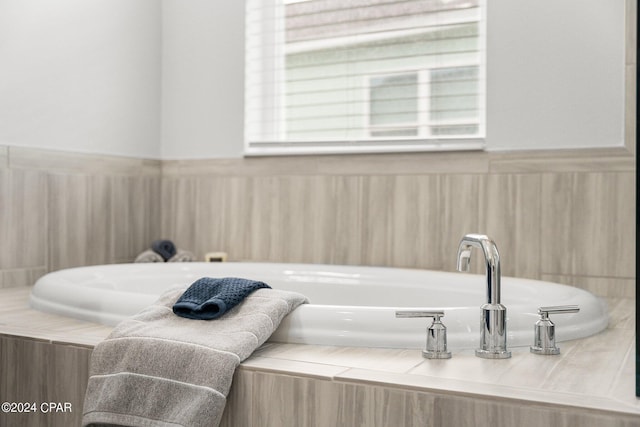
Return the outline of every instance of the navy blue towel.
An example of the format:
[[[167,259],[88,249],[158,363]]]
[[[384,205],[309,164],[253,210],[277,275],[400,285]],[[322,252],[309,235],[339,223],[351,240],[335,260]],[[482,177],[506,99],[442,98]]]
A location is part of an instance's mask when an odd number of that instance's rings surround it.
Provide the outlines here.
[[[169,240],[157,240],[152,243],[151,248],[153,251],[157,253],[166,261],[176,255],[177,251],[175,246],[173,242]]]
[[[173,306],[173,312],[179,316],[192,319],[207,320],[215,319],[219,317],[239,303],[252,292],[261,288],[271,288],[268,285],[262,282],[233,277],[220,279],[205,277],[194,282],[180,297]]]

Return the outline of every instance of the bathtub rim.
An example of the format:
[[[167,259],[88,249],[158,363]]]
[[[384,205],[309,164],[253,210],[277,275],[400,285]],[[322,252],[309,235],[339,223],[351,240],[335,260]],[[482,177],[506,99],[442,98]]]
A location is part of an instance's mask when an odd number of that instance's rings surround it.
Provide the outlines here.
[[[124,264],[110,264],[68,268],[52,272],[38,279],[30,295],[29,302],[32,308],[76,318],[79,311],[83,314],[81,319],[113,326],[126,317],[153,303],[158,296],[137,292],[86,288],[65,278],[66,274],[98,271],[105,268],[112,270],[154,268],[158,266],[171,270],[180,268],[211,267],[213,263],[200,262],[183,265],[154,263]],[[427,324],[424,319],[401,319],[403,325],[397,328],[389,341],[382,345],[369,345],[370,340],[348,333],[308,340],[299,330],[302,316],[311,314],[316,322],[323,322],[323,310],[338,307],[344,311],[348,310],[355,317],[361,310],[358,306],[305,304],[286,317],[281,325],[272,336],[270,341],[306,344],[395,348],[420,348],[424,346],[423,332]],[[476,275],[430,270],[389,267],[257,262],[242,262],[238,263],[223,263],[227,265],[297,269],[304,270],[337,270],[358,271],[362,269],[378,273],[398,274],[403,272],[411,274],[435,273],[439,275],[459,278],[464,281],[476,281],[480,275]],[[68,289],[68,295],[85,300],[87,294],[97,294],[99,297],[97,303],[120,294],[123,303],[119,304],[117,313],[96,312],[97,306],[86,308],[74,306],[71,313],[68,306],[50,301],[37,295],[38,283],[45,282],[52,278],[61,279],[55,286]],[[511,280],[557,286],[578,294],[589,295],[599,305],[598,309],[605,317],[589,318],[587,329],[600,331],[606,329],[609,321],[608,309],[604,300],[584,290],[566,285],[543,281],[527,279],[504,277],[507,282]],[[530,331],[521,325],[516,331],[508,326],[509,347],[529,346],[533,338],[533,325],[537,319],[537,314],[528,309],[527,315],[531,325]],[[449,329],[449,339],[451,348],[472,348],[478,345],[474,336],[459,336]],[[391,320],[396,309],[408,309],[433,310],[441,307],[423,305],[419,306],[383,307],[367,306],[367,310],[380,309],[387,312],[387,318]],[[582,335],[572,332],[568,335],[558,327],[557,342],[582,338],[593,334]],[[127,296],[134,294],[146,299],[144,305],[127,303]],[[364,335],[374,338],[376,331],[371,331],[364,325],[358,330]],[[511,313],[520,308],[518,304],[511,304],[506,307]],[[477,307],[464,307],[469,310],[478,310],[483,301],[478,301]],[[513,324],[515,315],[512,314],[509,324]],[[416,336],[416,331],[420,331],[420,340]],[[565,320],[564,316],[560,321],[559,326]],[[445,325],[448,320],[445,315]]]

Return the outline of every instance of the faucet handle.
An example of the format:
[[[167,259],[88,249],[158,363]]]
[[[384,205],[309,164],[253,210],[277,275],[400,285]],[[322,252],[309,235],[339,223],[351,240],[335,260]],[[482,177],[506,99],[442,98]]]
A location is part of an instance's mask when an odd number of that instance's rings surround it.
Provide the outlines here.
[[[433,311],[411,310],[400,310],[395,313],[397,318],[407,318],[430,317],[435,319],[439,321],[441,317],[444,317],[444,311]]]
[[[542,317],[548,317],[549,314],[556,314],[575,313],[580,311],[579,306],[575,305],[566,305],[562,306],[553,306],[539,307],[538,312]]]
[[[451,358],[451,353],[447,349],[446,326],[440,321],[441,317],[444,317],[444,311],[401,310],[396,312],[395,314],[397,318],[406,318],[429,317],[433,318],[433,321],[427,329],[426,347],[422,352],[423,357],[430,359],[446,359]]]
[[[530,347],[530,351],[535,354],[546,355],[556,355],[560,353],[560,349],[555,344],[555,325],[549,318],[549,314],[566,314],[579,312],[580,308],[576,305],[567,305],[563,306],[553,306],[539,307],[538,312],[540,319],[534,324],[534,344]]]

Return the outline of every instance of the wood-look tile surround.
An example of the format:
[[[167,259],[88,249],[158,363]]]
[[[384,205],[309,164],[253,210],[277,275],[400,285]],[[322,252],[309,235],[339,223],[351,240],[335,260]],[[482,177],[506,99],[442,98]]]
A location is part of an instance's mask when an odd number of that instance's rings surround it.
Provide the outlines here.
[[[537,356],[529,353],[527,348],[513,348],[513,358],[506,360],[487,360],[476,358],[471,350],[454,350],[451,360],[425,360],[419,350],[358,348],[266,343],[238,368],[221,425],[225,427],[300,426],[456,426],[539,427],[594,426],[623,427],[640,426],[640,403],[634,396],[634,364],[635,360],[634,301],[628,298],[608,298],[611,316],[609,329],[593,337],[559,344],[563,353],[559,356]],[[91,348],[105,337],[112,328],[35,311],[27,307],[28,287],[0,289],[0,395],[3,400],[71,402],[74,410],[71,414],[46,414],[0,415],[0,425],[23,426],[79,426]]]
[[[200,256],[209,251],[227,251],[231,260],[371,265],[453,270],[458,241],[466,232],[483,232],[493,237],[500,249],[503,275],[541,279],[549,278],[589,290],[601,296],[635,296],[635,160],[626,149],[516,153],[433,153],[228,159],[162,162],[162,235],[179,236],[182,244]],[[482,265],[476,265],[476,272],[482,271]]]
[[[555,280],[587,289],[601,296],[634,296],[635,254],[635,158],[625,149],[579,150],[521,153],[425,153],[374,155],[286,157],[176,161],[154,161],[0,146],[0,239],[12,249],[0,252],[0,287],[27,286],[44,273],[66,267],[130,261],[155,238],[166,237],[201,257],[210,250],[226,250],[232,260],[243,260],[398,266],[451,270],[457,242],[466,231],[484,232],[496,239],[502,255],[504,275]]]
[[[11,249],[0,254],[0,296],[0,394],[9,398],[71,401],[79,409],[83,397],[90,349],[108,334],[109,328],[33,312],[25,308],[26,288],[47,271],[80,265],[129,261],[154,238],[169,237],[201,256],[209,250],[226,250],[232,260],[247,260],[387,265],[451,270],[458,238],[470,230],[490,233],[500,246],[504,274],[555,281],[585,288],[615,303],[613,326],[600,337],[564,344],[562,357],[545,359],[518,351],[510,362],[485,364],[468,353],[458,351],[447,364],[427,362],[416,351],[280,345],[266,346],[239,368],[224,420],[225,426],[292,425],[480,425],[478,420],[491,420],[491,425],[513,426],[515,419],[526,419],[527,425],[640,426],[633,390],[633,304],[627,297],[635,297],[635,161],[626,150],[597,150],[548,153],[433,153],[393,155],[332,156],[159,162],[0,147],[0,207],[0,237]],[[0,425],[75,425],[78,413],[27,418],[2,415]],[[612,346],[610,352],[599,349],[603,342]],[[499,377],[487,376],[487,364]]]
[[[134,257],[147,248],[152,240],[158,238],[160,227],[160,161],[73,153],[17,147],[1,146],[0,154],[0,239],[6,247],[0,254],[0,287],[29,286],[39,277],[47,272],[69,267],[133,261]]]

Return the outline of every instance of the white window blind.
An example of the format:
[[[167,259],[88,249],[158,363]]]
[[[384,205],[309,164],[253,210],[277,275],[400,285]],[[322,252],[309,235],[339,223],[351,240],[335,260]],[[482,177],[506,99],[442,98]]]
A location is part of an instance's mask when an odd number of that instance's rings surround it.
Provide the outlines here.
[[[276,154],[364,152],[477,149],[484,147],[485,119],[484,0],[246,0],[245,150],[248,155]]]

